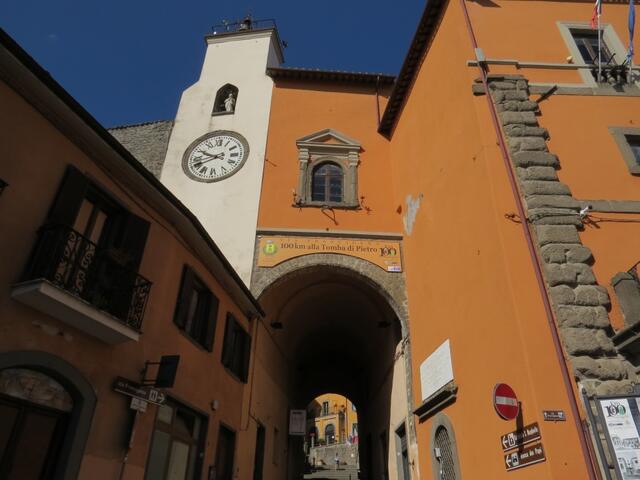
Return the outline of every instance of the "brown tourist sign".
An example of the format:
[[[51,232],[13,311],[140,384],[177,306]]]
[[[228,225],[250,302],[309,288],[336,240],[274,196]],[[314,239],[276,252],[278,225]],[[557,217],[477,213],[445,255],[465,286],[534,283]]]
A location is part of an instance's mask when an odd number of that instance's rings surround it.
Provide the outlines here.
[[[504,457],[505,466],[507,471],[511,471],[545,461],[546,459],[544,452],[543,446],[541,443],[537,443],[530,446],[505,454]]]
[[[402,272],[400,241],[382,240],[348,239],[321,237],[262,236],[259,241],[258,267],[273,267],[287,260],[305,255],[324,253],[342,254],[359,258],[370,262],[389,272]]]
[[[538,423],[536,422],[522,428],[501,436],[500,441],[504,451],[510,450],[512,449],[540,439],[541,435]]]

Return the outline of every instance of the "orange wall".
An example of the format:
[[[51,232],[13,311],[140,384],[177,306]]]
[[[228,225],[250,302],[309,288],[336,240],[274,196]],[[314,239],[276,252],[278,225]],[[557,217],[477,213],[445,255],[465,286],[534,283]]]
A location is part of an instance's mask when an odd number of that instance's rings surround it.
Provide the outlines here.
[[[391,170],[386,139],[377,134],[377,117],[375,87],[344,86],[332,84],[316,84],[277,80],[273,94],[262,191],[258,224],[259,228],[279,228],[365,231],[370,232],[397,232],[400,227],[391,196]],[[299,167],[296,139],[327,128],[332,128],[360,142],[363,148],[358,169],[358,197],[364,196],[363,209],[354,211],[334,209],[337,225],[318,208],[299,208],[293,206],[293,191],[297,190]],[[381,95],[380,102],[382,112],[386,101]]]
[[[0,95],[3,107],[0,111],[0,131],[5,132],[0,143],[0,177],[11,183],[0,198],[0,284],[7,286],[17,282],[33,247],[38,228],[43,224],[68,164],[73,164],[102,185],[135,214],[152,223],[139,273],[153,282],[143,322],[141,341],[110,346],[59,321],[11,299],[7,287],[0,296],[0,351],[25,350],[45,351],[61,357],[76,367],[96,389],[98,401],[80,476],[94,480],[117,478],[124,453],[123,444],[128,414],[128,398],[112,391],[112,383],[117,375],[137,381],[145,361],[157,361],[162,354],[181,354],[176,386],[167,393],[210,416],[204,471],[213,461],[214,449],[220,420],[237,429],[241,428],[241,408],[244,385],[230,376],[220,363],[226,313],[232,311],[250,333],[251,328],[243,314],[216,280],[190,251],[185,241],[173,227],[142,200],[124,189],[19,96],[0,82]],[[184,263],[191,265],[220,300],[218,319],[213,354],[196,345],[174,326],[173,315]],[[146,412],[140,416],[125,478],[138,479],[143,477],[156,408],[151,404]],[[219,411],[212,412],[209,403],[216,398],[220,403]]]
[[[413,375],[416,405],[421,403],[419,367],[423,360],[445,340],[450,338],[455,382],[460,388],[456,402],[442,411],[451,418],[455,430],[463,477],[475,478],[480,470],[483,478],[586,478],[586,472],[570,410],[521,226],[505,218],[515,207],[489,115],[485,97],[472,97],[471,88],[478,70],[465,67],[466,60],[474,57],[459,2],[450,2],[391,139],[390,156],[393,160],[396,204],[403,204],[407,195],[424,195],[412,234],[405,234],[404,245],[412,343]],[[547,457],[546,462],[509,473],[505,471],[499,436],[517,428],[515,422],[499,419],[492,406],[492,389],[497,382],[509,383],[522,402],[524,424],[539,421]],[[432,478],[429,437],[432,420],[417,424],[421,478]],[[555,424],[542,422],[542,409],[563,409],[569,416],[569,422]],[[511,55],[506,44],[499,55]],[[471,8],[479,9],[476,3],[466,2]],[[483,12],[500,10],[483,7]],[[489,48],[488,56],[497,55]]]
[[[490,0],[486,2],[466,2],[474,28],[478,44],[488,59],[514,59],[523,62],[542,62],[566,64],[570,52],[560,34],[557,22],[590,23],[593,11],[593,1],[552,1]],[[602,26],[608,23],[613,26],[622,44],[626,46],[628,42],[627,23],[628,1],[617,5],[603,1]],[[535,82],[570,83],[583,83],[580,75],[575,71],[527,69],[517,71]],[[510,71],[512,67],[489,66],[492,73]],[[637,52],[640,47],[640,40],[637,34],[634,43]],[[466,59],[476,58],[473,54],[468,53]],[[616,61],[620,63],[625,59],[616,57]]]
[[[576,96],[555,94],[541,103],[540,125],[550,131],[549,150],[559,156],[561,169],[558,173],[560,180],[569,186],[575,198],[582,200],[640,200],[640,178],[631,175],[608,127],[640,127],[640,97],[622,96]],[[565,59],[569,52],[557,26],[557,21],[589,22],[593,11],[593,2],[545,2],[517,1],[498,1],[495,7],[484,7],[475,2],[467,2],[479,44],[488,58],[510,58],[524,61],[566,63]],[[592,249],[595,261],[593,267],[598,283],[608,288],[612,303],[610,318],[615,329],[624,327],[622,315],[610,281],[616,273],[626,270],[640,260],[637,238],[639,233],[640,214],[620,215],[595,212],[591,217],[598,225],[587,225],[581,236],[583,243]],[[583,83],[578,73],[555,70],[519,69],[492,66],[491,72],[516,73],[525,75],[530,81],[556,83]],[[604,2],[601,24],[611,24],[625,48],[628,42],[628,3],[613,4]],[[640,38],[636,35],[634,45],[636,52],[640,47]],[[616,57],[618,63],[624,59]]]

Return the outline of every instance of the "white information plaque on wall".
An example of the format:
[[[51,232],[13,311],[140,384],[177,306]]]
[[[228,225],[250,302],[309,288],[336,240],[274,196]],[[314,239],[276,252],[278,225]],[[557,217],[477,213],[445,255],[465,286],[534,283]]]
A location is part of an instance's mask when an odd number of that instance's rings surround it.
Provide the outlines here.
[[[421,392],[423,401],[450,382],[454,380],[451,356],[450,343],[449,338],[444,342],[430,355],[424,360],[420,366]]]
[[[306,410],[290,410],[289,429],[289,435],[293,435],[304,436],[306,432]]]

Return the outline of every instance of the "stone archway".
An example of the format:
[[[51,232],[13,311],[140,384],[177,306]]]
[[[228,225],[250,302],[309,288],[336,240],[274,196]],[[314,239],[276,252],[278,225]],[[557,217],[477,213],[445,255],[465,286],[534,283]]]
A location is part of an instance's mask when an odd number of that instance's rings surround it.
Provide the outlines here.
[[[411,364],[407,302],[403,274],[389,273],[377,266],[359,258],[337,254],[311,254],[291,259],[271,268],[254,266],[252,290],[267,312],[267,322],[283,331],[274,330],[270,333],[276,338],[283,338],[279,347],[287,350],[296,363],[295,368],[308,373],[304,380],[297,379],[299,397],[292,398],[293,404],[305,405],[317,395],[326,391],[335,391],[350,398],[359,404],[368,397],[352,385],[362,378],[368,379],[370,391],[368,395],[376,396],[381,390],[387,392],[381,397],[390,402],[386,407],[377,404],[367,412],[367,404],[363,404],[360,431],[367,432],[367,424],[373,425],[381,414],[388,419],[397,414],[397,408],[391,405],[391,391],[395,388],[393,398],[403,397],[402,420],[407,420],[410,445],[415,446],[415,428],[413,418],[413,402]],[[402,381],[398,384],[394,379],[386,386],[375,386],[373,378],[386,378],[382,372],[372,373],[378,363],[371,351],[364,352],[358,339],[358,332],[355,328],[361,328],[361,335],[369,342],[383,341],[381,335],[396,345],[391,351],[389,346],[382,348],[380,355],[394,362],[402,357],[402,368],[392,371],[390,376],[401,375]],[[313,358],[315,343],[328,339],[327,329],[335,329],[337,348],[324,359]],[[383,436],[388,437],[393,430],[391,425],[376,424],[376,431],[367,435],[368,442],[376,442],[373,457]],[[325,363],[327,368],[339,369],[345,363],[360,365],[360,374],[356,369],[345,373],[344,378],[338,373],[335,378],[327,378],[326,373],[317,363]],[[367,460],[369,472],[375,472],[380,459]],[[338,363],[331,363],[334,356],[340,359]],[[312,337],[312,341],[304,341],[307,334]],[[345,353],[352,344],[354,352]],[[367,319],[355,318],[366,315]]]

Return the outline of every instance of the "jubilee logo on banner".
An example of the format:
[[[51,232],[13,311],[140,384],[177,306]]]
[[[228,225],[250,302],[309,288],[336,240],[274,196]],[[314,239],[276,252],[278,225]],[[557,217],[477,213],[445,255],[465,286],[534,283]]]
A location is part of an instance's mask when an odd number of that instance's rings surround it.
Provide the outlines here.
[[[618,467],[622,480],[628,480],[640,478],[640,436],[637,424],[640,420],[640,412],[638,406],[638,400],[634,398],[615,398],[611,399],[599,399],[600,405],[610,442],[615,452]]]

